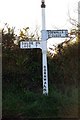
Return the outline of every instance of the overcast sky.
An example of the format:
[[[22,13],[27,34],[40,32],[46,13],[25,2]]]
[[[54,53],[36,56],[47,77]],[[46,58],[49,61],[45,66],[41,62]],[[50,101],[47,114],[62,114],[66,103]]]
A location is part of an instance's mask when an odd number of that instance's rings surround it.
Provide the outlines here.
[[[0,25],[7,22],[8,23],[12,26],[16,26],[16,28],[20,28],[23,27],[28,26],[32,28],[34,28],[37,24],[40,28],[41,26],[41,10],[40,6],[41,4],[41,0],[0,0]],[[69,23],[68,16],[68,10],[70,13],[71,17],[78,19],[77,18],[77,13],[78,1],[80,0],[45,0],[46,4],[46,28],[49,29],[63,28],[67,28],[71,27]]]
[[[11,26],[16,27],[17,33],[20,31],[17,29],[20,29],[24,27],[30,27],[31,32],[33,32],[35,30],[36,26],[38,27],[39,31],[41,31],[41,27],[42,23],[41,18],[41,0],[0,0],[0,28],[4,26],[4,23],[8,23]],[[79,0],[45,0],[46,6],[46,29],[66,29],[70,30],[72,27],[72,26],[69,21],[69,14],[67,13],[70,13],[70,16],[75,19],[77,20],[78,16],[78,4]],[[56,38],[57,39],[53,38],[54,39],[50,39],[46,42],[48,42],[48,47],[53,45],[54,43],[55,45],[57,44],[65,40],[66,39]]]

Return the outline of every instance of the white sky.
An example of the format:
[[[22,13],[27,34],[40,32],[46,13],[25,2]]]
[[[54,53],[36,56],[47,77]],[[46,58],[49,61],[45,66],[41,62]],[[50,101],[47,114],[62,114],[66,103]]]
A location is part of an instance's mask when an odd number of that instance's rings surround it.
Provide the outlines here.
[[[8,24],[12,26],[16,26],[16,28],[26,27],[30,26],[29,27],[32,29],[36,27],[37,24],[40,28],[41,30],[41,7],[40,9],[41,4],[41,0],[0,0],[0,25],[7,22]],[[68,9],[71,15],[71,17],[78,19],[77,18],[77,13],[78,1],[80,0],[45,0],[46,4],[46,28],[49,29],[54,29],[58,28],[62,29],[65,28],[69,28],[71,27],[68,20]]]
[[[30,27],[31,30],[34,31],[37,25],[40,31],[41,29],[42,22],[41,19],[41,0],[0,0],[0,27],[1,27],[5,24],[3,23],[7,23],[11,26],[16,27],[16,29],[19,29],[25,27]],[[79,0],[45,0],[46,6],[46,29],[68,29],[72,28],[71,24],[69,22],[68,11],[70,12],[70,16],[75,19],[77,20],[78,14],[78,4]],[[62,39],[54,39],[54,43],[59,43],[57,42],[61,40]],[[50,44],[52,43],[50,42],[49,42]]]

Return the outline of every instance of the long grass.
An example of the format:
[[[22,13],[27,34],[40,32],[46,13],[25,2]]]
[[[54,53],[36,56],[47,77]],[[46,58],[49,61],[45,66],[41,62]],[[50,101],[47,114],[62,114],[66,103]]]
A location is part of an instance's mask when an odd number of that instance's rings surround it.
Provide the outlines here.
[[[45,96],[40,93],[35,93],[31,91],[24,91],[20,89],[13,87],[11,87],[7,89],[5,88],[6,89],[4,93],[3,94],[3,117],[16,117],[21,118],[19,117],[28,118],[34,117],[38,118],[53,117],[53,118],[60,117],[77,117],[78,115],[78,95],[77,97],[78,93],[77,88],[73,89],[72,88],[71,95],[69,96],[66,91],[64,95],[61,91],[59,91],[55,86],[51,86],[50,88],[50,92],[48,96]]]

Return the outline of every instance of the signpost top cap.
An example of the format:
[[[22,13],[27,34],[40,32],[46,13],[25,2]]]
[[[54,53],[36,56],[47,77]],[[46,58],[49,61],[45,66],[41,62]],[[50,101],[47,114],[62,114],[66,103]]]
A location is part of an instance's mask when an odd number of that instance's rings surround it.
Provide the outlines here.
[[[40,1],[43,2],[45,3],[45,0]]]
[[[40,1],[42,2],[41,7],[41,8],[45,8],[45,0]]]

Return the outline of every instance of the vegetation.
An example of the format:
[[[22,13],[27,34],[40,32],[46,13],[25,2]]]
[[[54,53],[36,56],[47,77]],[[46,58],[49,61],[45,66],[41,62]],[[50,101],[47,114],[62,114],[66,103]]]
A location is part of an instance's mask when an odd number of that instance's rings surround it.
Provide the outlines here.
[[[67,43],[63,48],[61,47],[60,49],[59,45],[56,49],[57,51],[53,58],[48,52],[48,59],[49,79],[49,95],[47,96],[42,95],[42,65],[41,61],[42,61],[42,54],[40,49],[37,49],[21,50],[18,45],[14,45],[13,38],[16,36],[13,34],[8,31],[5,35],[3,31],[3,50],[2,48],[3,54],[3,62],[2,60],[3,68],[2,67],[3,76],[2,74],[3,79],[2,84],[3,82],[3,90],[2,88],[3,96],[3,118],[9,118],[7,119],[13,118],[17,118],[21,119],[28,118],[61,118],[77,118],[78,116],[79,104],[80,104],[78,100],[79,94],[78,92],[79,88],[79,84],[78,80],[80,76],[78,73],[79,68],[80,64],[80,56],[78,55],[78,51],[80,48],[80,43],[78,42],[73,43],[75,44]]]

